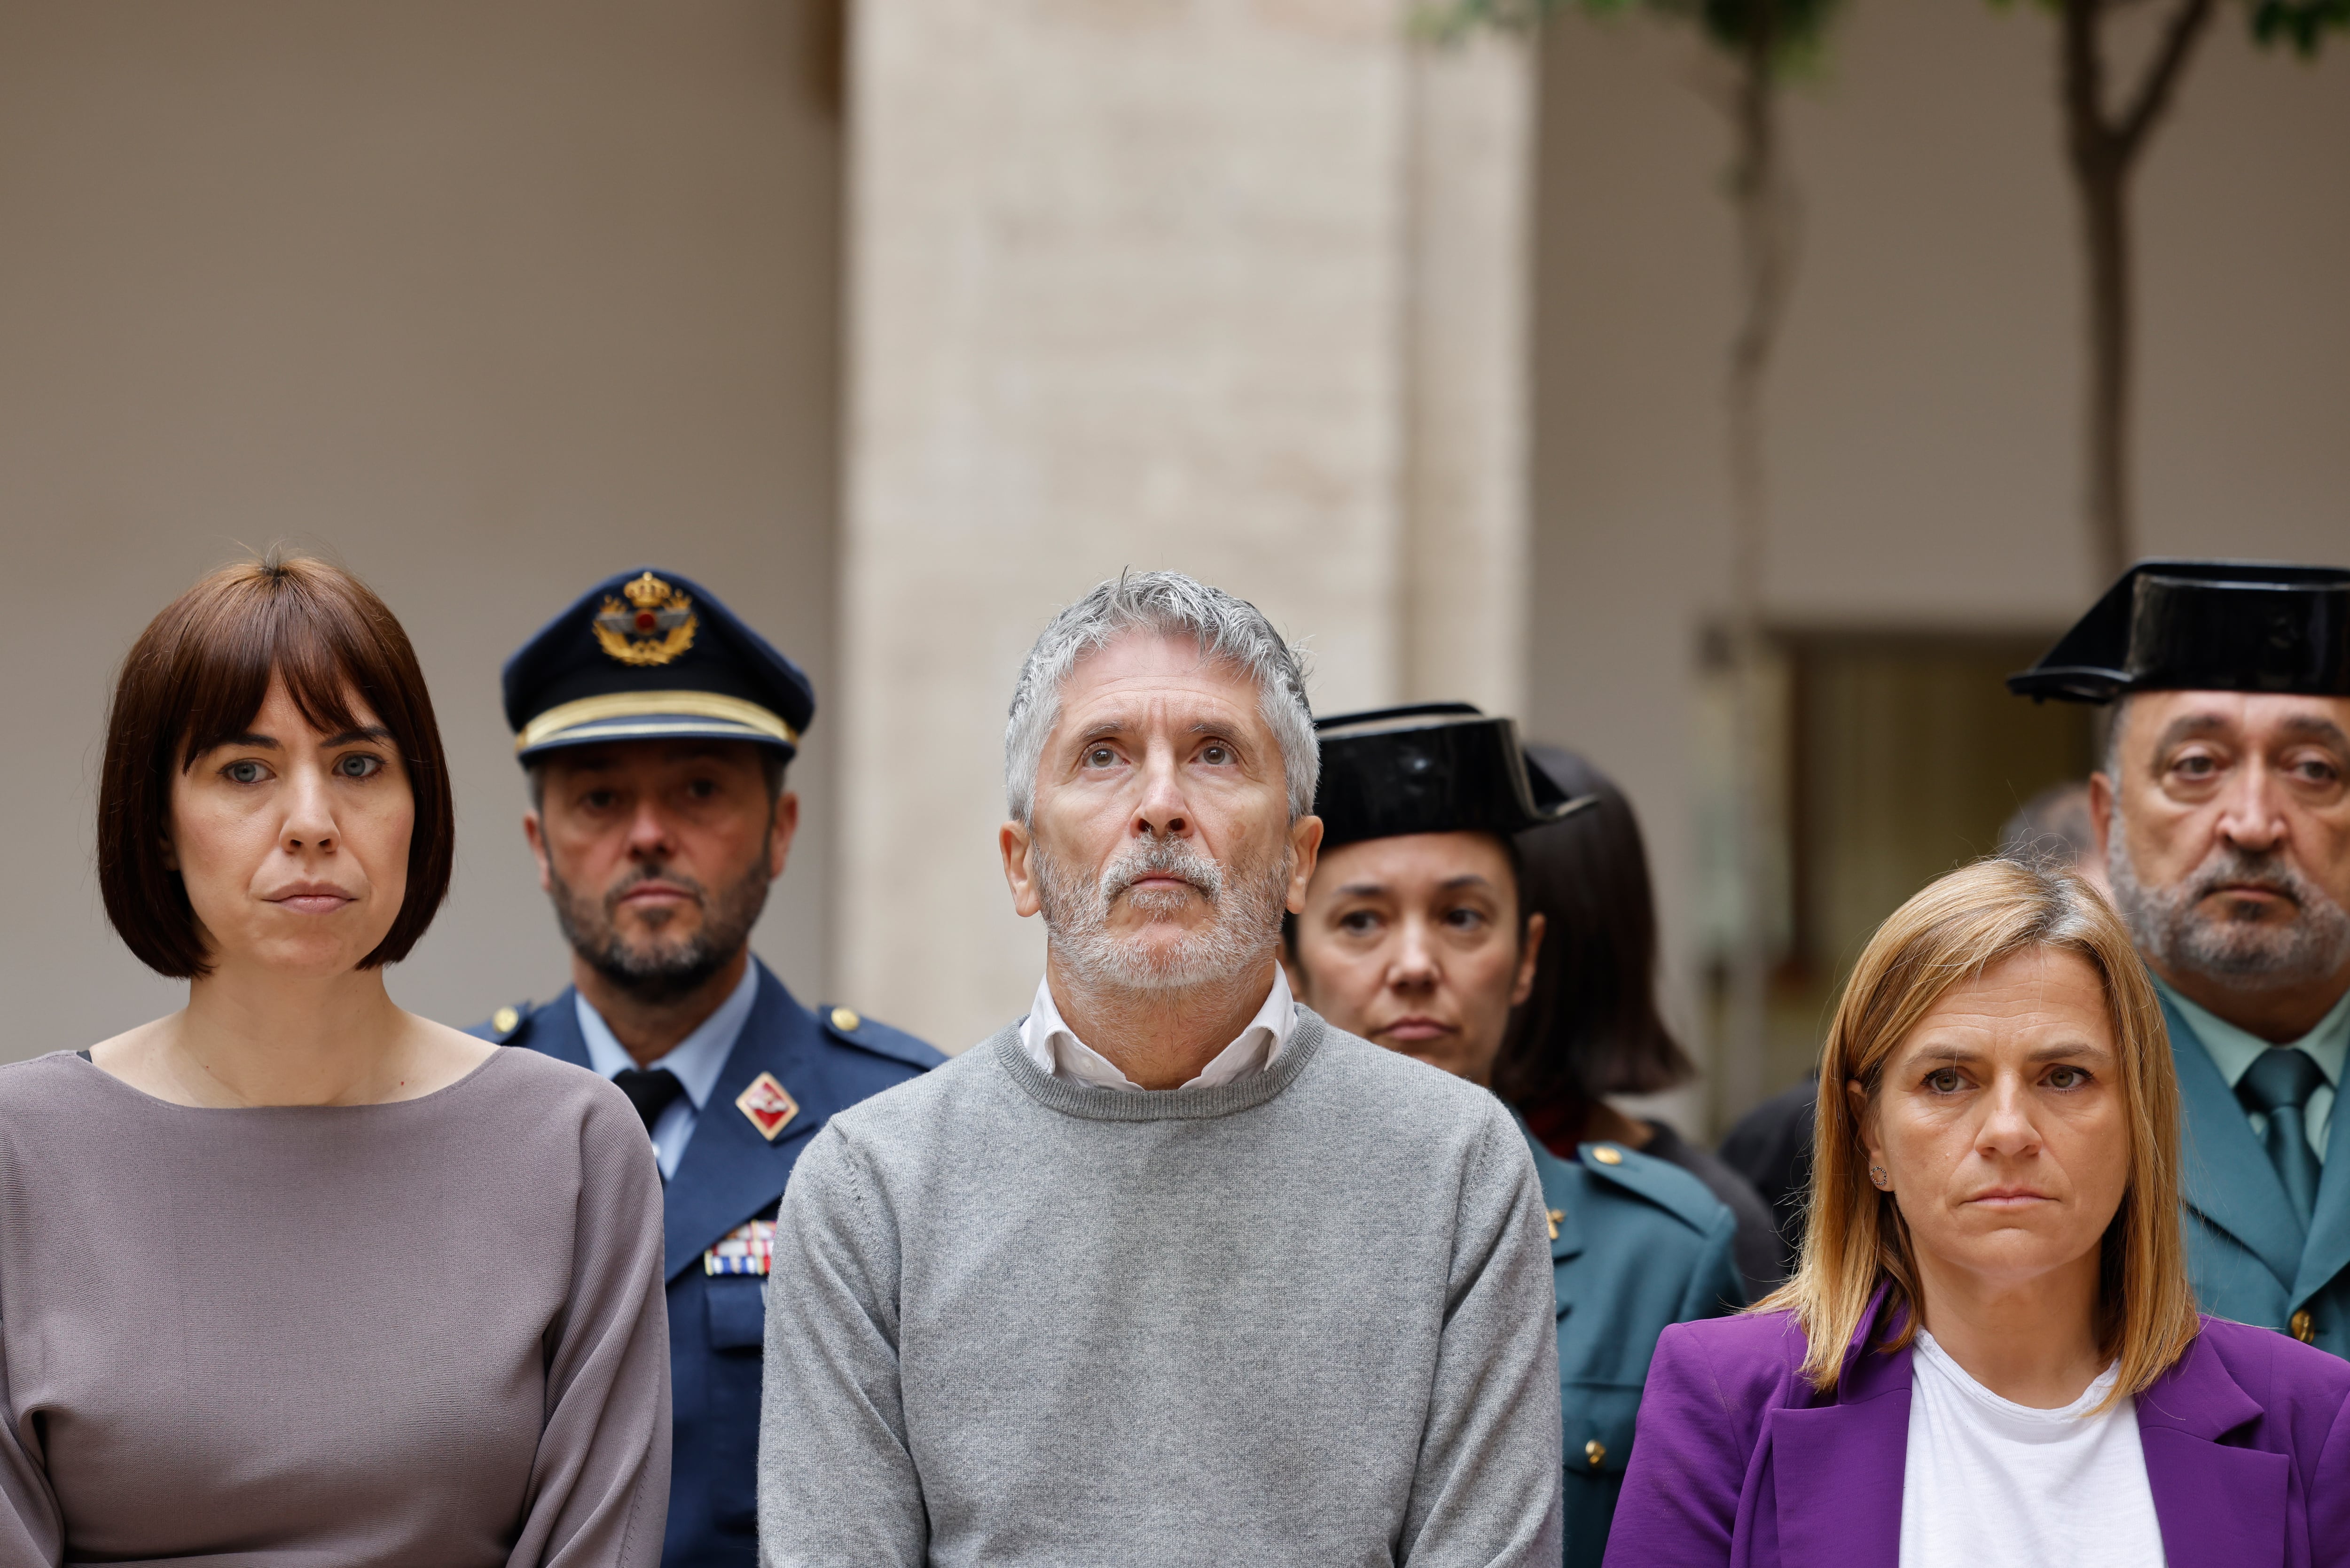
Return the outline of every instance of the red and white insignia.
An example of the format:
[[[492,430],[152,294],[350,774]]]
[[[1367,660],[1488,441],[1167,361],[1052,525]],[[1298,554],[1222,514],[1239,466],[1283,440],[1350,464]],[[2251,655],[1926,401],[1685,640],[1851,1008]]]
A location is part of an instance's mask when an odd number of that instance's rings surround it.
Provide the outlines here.
[[[766,1139],[772,1142],[798,1114],[799,1106],[772,1075],[763,1071],[737,1097],[734,1103]]]

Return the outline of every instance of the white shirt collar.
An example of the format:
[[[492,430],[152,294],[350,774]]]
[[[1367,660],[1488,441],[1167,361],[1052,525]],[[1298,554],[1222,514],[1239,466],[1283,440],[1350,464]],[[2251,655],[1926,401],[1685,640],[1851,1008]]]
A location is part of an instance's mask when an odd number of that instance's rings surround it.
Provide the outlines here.
[[[1046,1075],[1076,1079],[1101,1086],[1139,1092],[1142,1086],[1132,1082],[1118,1067],[1077,1039],[1058,1013],[1047,978],[1041,980],[1030,1012],[1022,1024],[1020,1042],[1024,1052]],[[1197,1076],[1180,1086],[1185,1089],[1222,1085],[1271,1067],[1295,1025],[1295,1003],[1284,972],[1276,963],[1271,988],[1263,1005],[1239,1036],[1207,1064]]]
[[[668,1069],[676,1075],[697,1114],[708,1099],[756,1000],[759,963],[753,959],[736,988],[705,1021],[650,1066]],[[575,992],[577,1015],[594,1071],[608,1078],[637,1064],[583,993]]]

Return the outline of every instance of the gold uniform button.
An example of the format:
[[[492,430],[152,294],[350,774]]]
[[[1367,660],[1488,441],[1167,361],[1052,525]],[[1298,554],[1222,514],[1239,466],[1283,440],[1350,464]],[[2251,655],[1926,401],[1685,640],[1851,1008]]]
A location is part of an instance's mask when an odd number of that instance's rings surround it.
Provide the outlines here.
[[[1593,1158],[1600,1163],[1610,1166],[1621,1165],[1624,1158],[1622,1152],[1612,1146],[1603,1144],[1595,1147],[1593,1150]],[[1595,1458],[1594,1464],[1598,1461]]]
[[[2293,1314],[2289,1323],[2290,1330],[2293,1337],[2304,1344],[2313,1343],[2314,1336],[2314,1324],[2311,1313],[2304,1308]]]
[[[860,1027],[862,1020],[858,1012],[845,1006],[833,1008],[829,1016],[833,1027],[843,1033],[853,1033]]]
[[[1593,1439],[1586,1442],[1584,1452],[1590,1468],[1598,1468],[1604,1461],[1607,1452],[1605,1445],[1597,1439]]]
[[[491,1021],[495,1031],[501,1033],[512,1033],[520,1023],[520,1015],[517,1010],[510,1005],[496,1009]]]

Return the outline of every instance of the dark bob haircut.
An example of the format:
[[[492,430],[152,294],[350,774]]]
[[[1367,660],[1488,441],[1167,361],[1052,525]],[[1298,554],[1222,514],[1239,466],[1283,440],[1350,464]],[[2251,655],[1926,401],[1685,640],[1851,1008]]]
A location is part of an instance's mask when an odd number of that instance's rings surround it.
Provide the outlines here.
[[[408,637],[380,598],[355,577],[331,564],[273,551],[262,559],[224,567],[201,579],[149,623],[123,662],[109,715],[99,792],[97,843],[99,883],[109,919],[135,955],[157,972],[180,980],[203,977],[212,965],[180,875],[165,864],[171,834],[172,781],[204,753],[246,732],[277,679],[313,727],[330,733],[359,727],[351,701],[362,702],[390,734],[405,765],[414,805],[404,901],[390,932],[359,963],[368,969],[403,959],[426,929],[446,895],[452,867],[454,813],[444,753],[423,677]]]
[[[1534,746],[1530,758],[1571,797],[1596,796],[1597,804],[1561,822],[1518,834],[1522,898],[1529,912],[1542,912],[1547,923],[1530,997],[1514,1011],[1494,1069],[1494,1088],[1505,1099],[1523,1107],[1596,1099],[1605,1095],[1653,1093],[1688,1080],[1695,1066],[1663,1023],[1655,998],[1658,937],[1653,896],[1641,834],[1630,805],[1616,784],[1577,754],[1550,746]]]

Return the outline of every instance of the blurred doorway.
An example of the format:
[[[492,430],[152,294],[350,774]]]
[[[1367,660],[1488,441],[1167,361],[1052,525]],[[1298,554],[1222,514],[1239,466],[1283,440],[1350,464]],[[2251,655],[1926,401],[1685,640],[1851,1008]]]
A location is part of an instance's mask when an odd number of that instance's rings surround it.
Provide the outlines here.
[[[2002,826],[2022,803],[2047,785],[2085,776],[2094,764],[2093,710],[2072,704],[2037,705],[2008,695],[2002,678],[2036,660],[2054,635],[1787,628],[1774,631],[1765,684],[1766,805],[1773,841],[1765,857],[1774,971],[1765,1093],[1791,1085],[1811,1072],[1843,981],[1867,937],[1895,908],[1937,875],[1995,849]],[[1717,1041],[1739,898],[1731,838],[1730,691],[1724,651],[1710,638],[1699,712],[1700,796],[1707,999]],[[1745,1107],[1717,1106],[1723,1126]]]

